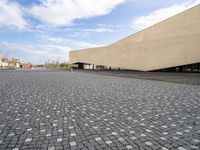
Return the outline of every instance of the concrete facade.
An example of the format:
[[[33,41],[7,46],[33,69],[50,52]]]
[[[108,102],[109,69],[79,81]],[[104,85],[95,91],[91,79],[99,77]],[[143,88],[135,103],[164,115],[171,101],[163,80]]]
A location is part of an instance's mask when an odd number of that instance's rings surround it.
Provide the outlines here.
[[[166,20],[134,34],[126,38],[119,41],[108,46],[88,49],[79,50],[70,52],[70,64],[77,63],[85,63],[97,65],[116,67],[127,69],[145,71],[149,71],[173,67],[190,64],[196,63],[200,63],[200,4],[194,7],[177,15]]]

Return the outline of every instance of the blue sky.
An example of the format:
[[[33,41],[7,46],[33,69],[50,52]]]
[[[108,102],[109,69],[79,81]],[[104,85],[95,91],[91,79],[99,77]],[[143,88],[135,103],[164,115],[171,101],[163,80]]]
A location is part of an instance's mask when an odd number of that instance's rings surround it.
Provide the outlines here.
[[[125,37],[152,25],[194,6],[200,3],[200,0],[155,0],[151,1],[147,0],[0,0],[0,52],[11,58],[13,57],[18,58],[23,62],[30,62],[35,64],[42,63],[47,60],[51,60],[68,61],[68,54],[70,50],[83,49],[83,48],[96,47],[110,44]]]

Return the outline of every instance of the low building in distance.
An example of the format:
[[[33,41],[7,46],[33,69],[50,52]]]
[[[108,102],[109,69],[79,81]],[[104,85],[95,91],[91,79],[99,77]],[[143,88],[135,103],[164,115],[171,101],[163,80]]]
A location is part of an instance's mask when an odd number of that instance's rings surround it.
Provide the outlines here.
[[[19,69],[20,67],[20,60],[18,59],[12,58],[12,59],[8,61],[9,65],[11,69]]]
[[[0,54],[0,69],[16,69],[20,68],[20,60],[19,59],[15,59],[15,58],[10,59],[6,57],[2,54]]]
[[[30,63],[23,63],[19,66],[23,69],[30,69],[34,66]]]

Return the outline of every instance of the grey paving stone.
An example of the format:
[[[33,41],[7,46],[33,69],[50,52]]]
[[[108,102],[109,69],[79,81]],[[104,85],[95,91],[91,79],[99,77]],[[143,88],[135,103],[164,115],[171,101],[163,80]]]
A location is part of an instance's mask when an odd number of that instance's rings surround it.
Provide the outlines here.
[[[12,150],[19,150],[19,148],[12,148]]]
[[[71,147],[72,146],[76,146],[76,142],[73,141],[69,143]]]
[[[32,138],[27,138],[26,137],[25,142],[31,142],[32,140]]]
[[[109,140],[104,142],[107,144],[112,144],[113,142]]]
[[[74,150],[81,149],[135,149],[150,150],[155,149],[168,150],[200,149],[200,104],[199,100],[200,96],[200,90],[199,86],[186,84],[180,84],[129,78],[124,78],[109,76],[89,74],[85,73],[54,70],[31,70],[29,71],[10,71],[0,72],[0,149],[4,150],[18,148],[23,150],[28,149],[43,149],[47,150],[68,149]]]
[[[126,148],[128,149],[132,149],[134,148],[130,145],[127,145]]]
[[[62,142],[64,140],[61,138],[57,138],[57,142]]]

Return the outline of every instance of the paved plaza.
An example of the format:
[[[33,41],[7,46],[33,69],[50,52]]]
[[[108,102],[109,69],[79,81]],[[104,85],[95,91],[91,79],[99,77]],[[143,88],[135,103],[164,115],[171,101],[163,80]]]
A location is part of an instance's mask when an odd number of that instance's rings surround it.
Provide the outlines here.
[[[0,72],[0,150],[24,150],[29,149],[60,150],[64,149],[79,150],[94,150],[98,149],[107,150],[123,150],[127,149],[140,150],[183,150],[200,149],[200,86],[195,85],[139,79],[76,72],[43,70],[37,70],[33,71],[6,71]]]
[[[105,69],[107,70],[76,70],[78,71],[95,74],[98,74],[110,76],[116,76],[130,78],[134,78],[150,80],[163,81],[176,83],[191,84],[196,85],[200,85],[200,73],[190,73],[184,72],[186,73],[176,72],[143,72],[131,70],[111,70]]]

